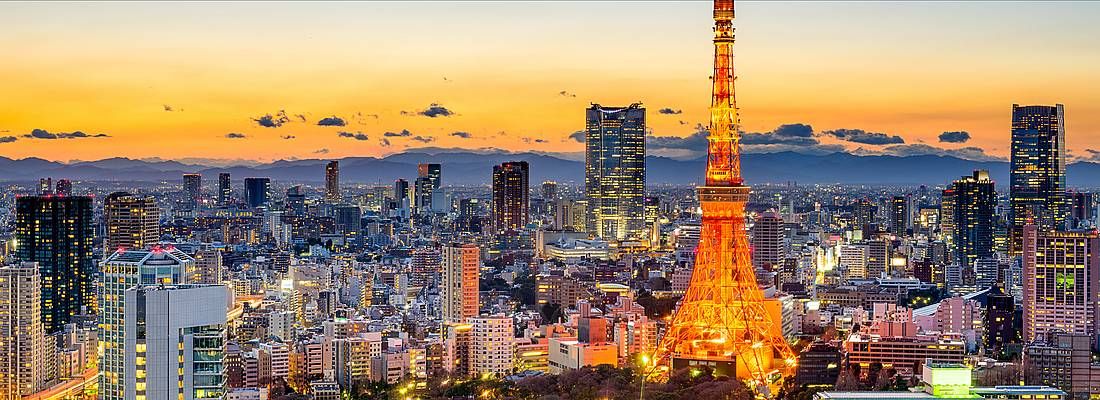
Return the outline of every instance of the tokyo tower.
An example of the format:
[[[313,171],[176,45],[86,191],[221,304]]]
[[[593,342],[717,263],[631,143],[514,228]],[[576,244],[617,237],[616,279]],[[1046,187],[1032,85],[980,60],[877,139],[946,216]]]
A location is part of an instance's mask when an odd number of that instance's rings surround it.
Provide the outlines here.
[[[695,366],[710,366],[720,373],[748,380],[758,389],[792,374],[796,361],[795,355],[782,335],[778,313],[771,315],[766,308],[763,294],[757,283],[751,261],[745,225],[745,207],[751,189],[744,185],[740,167],[740,137],[734,91],[734,73],[732,56],[734,7],[733,0],[714,0],[714,69],[708,141],[708,156],[705,185],[697,188],[702,210],[702,225],[693,272],[689,286],[654,357],[660,363],[670,362],[673,369]]]

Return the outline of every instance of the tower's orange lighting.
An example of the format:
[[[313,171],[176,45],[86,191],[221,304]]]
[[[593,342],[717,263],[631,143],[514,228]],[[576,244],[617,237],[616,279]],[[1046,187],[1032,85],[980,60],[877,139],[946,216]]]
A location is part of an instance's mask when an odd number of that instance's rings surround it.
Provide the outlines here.
[[[797,362],[795,355],[782,336],[779,321],[765,310],[763,294],[756,282],[751,260],[745,225],[745,207],[750,190],[743,182],[740,167],[740,139],[734,91],[734,75],[732,53],[734,39],[732,23],[734,12],[733,0],[714,0],[715,35],[714,40],[715,50],[711,116],[708,139],[708,159],[705,186],[699,187],[698,192],[703,214],[701,231],[693,274],[688,289],[654,357],[656,361],[675,365],[677,360],[715,365],[724,364],[733,366],[737,377],[747,380],[760,390],[777,381],[777,377],[790,376]]]

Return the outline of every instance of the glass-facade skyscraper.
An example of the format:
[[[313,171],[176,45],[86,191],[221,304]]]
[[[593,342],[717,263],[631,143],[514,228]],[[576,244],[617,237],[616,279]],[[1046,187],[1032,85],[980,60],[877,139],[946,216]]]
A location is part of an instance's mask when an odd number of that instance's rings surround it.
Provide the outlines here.
[[[646,173],[645,166],[645,108],[637,103],[624,107],[605,107],[595,103],[586,111],[586,136],[585,194],[588,201],[588,231],[604,239],[645,238],[644,210]]]
[[[1066,196],[1065,155],[1065,130],[1063,105],[1045,106],[1022,106],[1014,104],[1012,115],[1011,170],[1010,187],[1012,242],[1012,254],[1019,254],[1021,247],[1021,230],[1030,218],[1040,230],[1063,229],[1068,212]]]
[[[988,171],[982,170],[977,170],[970,176],[965,176],[953,182],[952,191],[954,195],[953,220],[954,243],[956,247],[956,261],[963,266],[971,266],[977,259],[994,257],[994,212],[997,204],[994,183],[989,177]]]
[[[245,178],[246,201],[249,207],[255,208],[265,204],[269,201],[270,179],[268,178]]]
[[[84,196],[20,196],[16,202],[15,257],[22,261],[37,262],[42,279],[41,312],[46,334],[58,332],[77,315],[94,310],[93,276],[96,270],[93,257],[94,214],[92,208],[92,198]]]
[[[515,162],[505,162],[493,168],[492,185],[492,209],[494,228],[498,231],[523,228],[529,221],[529,167],[527,161],[517,161]]]

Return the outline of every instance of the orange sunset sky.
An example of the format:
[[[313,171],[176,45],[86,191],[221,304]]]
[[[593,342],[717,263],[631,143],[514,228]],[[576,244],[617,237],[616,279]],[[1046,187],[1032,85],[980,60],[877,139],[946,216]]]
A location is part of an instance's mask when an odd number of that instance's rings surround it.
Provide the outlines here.
[[[0,3],[0,157],[90,160],[111,157],[210,158],[260,160],[380,156],[416,147],[498,148],[515,151],[577,152],[584,146],[568,136],[584,127],[584,108],[594,101],[607,106],[644,102],[653,136],[688,137],[707,116],[712,45],[709,1],[661,2],[474,2]],[[947,152],[971,146],[991,158],[1007,157],[1011,104],[1066,104],[1068,148],[1077,159],[1096,155],[1088,150],[1100,148],[1100,28],[1098,2],[737,2],[737,95],[745,132],[769,132],[783,124],[810,124],[823,144],[858,153],[901,152],[897,144],[854,143],[821,132],[850,128],[900,137],[906,146],[922,143]],[[967,131],[967,142],[940,142],[941,132]],[[325,117],[337,117],[345,126],[318,126]],[[262,127],[266,114],[277,127]]]

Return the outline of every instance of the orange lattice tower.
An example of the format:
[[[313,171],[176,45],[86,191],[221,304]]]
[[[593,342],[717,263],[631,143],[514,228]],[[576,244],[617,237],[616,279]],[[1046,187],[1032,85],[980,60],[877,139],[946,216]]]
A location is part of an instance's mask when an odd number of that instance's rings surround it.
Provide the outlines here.
[[[757,283],[751,261],[745,225],[745,206],[751,189],[743,184],[740,167],[740,138],[734,94],[734,77],[732,50],[734,39],[732,23],[734,15],[733,0],[714,0],[715,36],[714,40],[715,52],[706,184],[697,189],[702,209],[702,226],[693,273],[689,286],[653,359],[677,369],[693,365],[709,365],[721,372],[751,381],[758,388],[769,386],[785,375],[789,377],[797,360],[781,333],[779,317],[768,312],[763,294]]]

